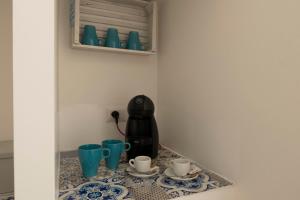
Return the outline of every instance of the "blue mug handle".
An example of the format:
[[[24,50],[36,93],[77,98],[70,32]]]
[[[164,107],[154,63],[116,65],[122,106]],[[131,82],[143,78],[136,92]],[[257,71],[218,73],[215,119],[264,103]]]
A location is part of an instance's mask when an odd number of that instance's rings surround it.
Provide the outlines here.
[[[125,144],[124,142],[125,148],[124,152],[125,151],[129,151],[131,148],[131,144],[126,142]],[[126,147],[127,144],[127,149]]]
[[[111,150],[107,148],[104,148],[102,149],[103,153],[103,157],[105,158],[109,158],[110,156]],[[105,154],[105,152],[106,152],[106,153]]]

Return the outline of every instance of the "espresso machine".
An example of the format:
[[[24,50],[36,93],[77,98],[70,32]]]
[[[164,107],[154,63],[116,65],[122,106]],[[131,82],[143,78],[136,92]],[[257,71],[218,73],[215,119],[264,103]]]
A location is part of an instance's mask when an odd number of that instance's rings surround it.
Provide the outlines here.
[[[151,99],[144,95],[139,95],[130,100],[128,107],[128,111],[129,117],[127,122],[126,131],[126,135],[125,137],[127,142],[131,143],[131,149],[127,153],[127,158],[128,160],[142,155],[151,157],[153,159],[157,157],[158,153],[159,140],[157,124],[154,116],[154,112],[155,108],[153,103]]]

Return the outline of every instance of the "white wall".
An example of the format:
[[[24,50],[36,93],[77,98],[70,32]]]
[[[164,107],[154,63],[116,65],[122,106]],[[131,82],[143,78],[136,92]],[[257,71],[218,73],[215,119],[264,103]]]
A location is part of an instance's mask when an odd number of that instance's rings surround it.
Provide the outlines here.
[[[160,49],[158,61],[158,82],[159,120],[162,142],[183,154],[195,159],[207,167],[236,181],[241,193],[240,199],[250,199],[279,200],[287,198],[291,200],[299,199],[300,158],[300,125],[299,121],[300,107],[300,96],[299,92],[300,78],[300,24],[299,1],[291,0],[284,1],[276,0],[253,0],[249,1],[231,0],[224,1],[212,0],[162,0],[160,10]]]
[[[105,138],[113,138],[118,137],[113,123],[106,123],[107,113],[107,108],[119,107],[126,109],[129,101],[132,97],[138,94],[146,94],[156,102],[157,96],[157,61],[156,56],[141,56],[89,51],[71,49],[70,30],[68,20],[69,8],[67,0],[59,1],[59,92],[60,128],[59,132],[60,138],[60,151],[77,149],[80,144],[89,143],[98,143]]]
[[[0,141],[12,140],[13,136],[12,103],[12,91],[13,93],[12,84],[12,0],[1,0],[0,3],[0,63]]]
[[[57,199],[56,187],[57,181],[57,175],[56,138],[56,84],[57,80],[56,73],[56,19],[56,1],[50,0],[13,0],[13,92],[14,120],[14,161],[15,183],[15,200],[52,200]]]

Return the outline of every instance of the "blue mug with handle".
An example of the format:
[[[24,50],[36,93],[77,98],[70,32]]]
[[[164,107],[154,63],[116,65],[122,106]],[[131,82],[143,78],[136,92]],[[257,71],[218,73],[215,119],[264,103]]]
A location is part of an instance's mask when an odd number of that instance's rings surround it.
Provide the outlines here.
[[[82,44],[87,45],[99,46],[100,44],[99,40],[97,35],[95,26],[89,25],[85,25],[84,28],[83,34],[81,42]]]
[[[110,151],[110,157],[108,157],[105,159],[106,163],[106,166],[108,169],[115,170],[117,169],[120,162],[121,156],[123,152],[130,150],[131,146],[130,143],[124,142],[120,140],[105,140],[101,143],[104,148],[108,148]]]
[[[142,50],[142,46],[139,38],[139,32],[133,31],[132,31],[129,33],[127,45],[127,49],[136,50]]]
[[[83,174],[83,176],[87,178],[97,176],[97,174],[100,163],[101,160],[110,156],[110,150],[106,148],[102,148],[102,146],[97,144],[85,144],[87,145],[83,145],[78,148],[80,162]]]
[[[108,28],[106,36],[107,36],[105,42],[105,46],[107,47],[116,48],[120,48],[121,46],[121,44],[118,31],[116,28]]]

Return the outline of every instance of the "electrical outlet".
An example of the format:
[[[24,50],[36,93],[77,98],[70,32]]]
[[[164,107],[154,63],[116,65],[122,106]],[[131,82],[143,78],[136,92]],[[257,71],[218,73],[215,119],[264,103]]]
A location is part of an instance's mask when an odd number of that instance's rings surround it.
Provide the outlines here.
[[[127,108],[126,110],[125,107],[126,106],[111,106],[106,109],[106,122],[109,123],[114,122],[114,120],[111,115],[112,112],[114,111],[118,111],[119,113],[119,122],[126,122],[128,118]]]

